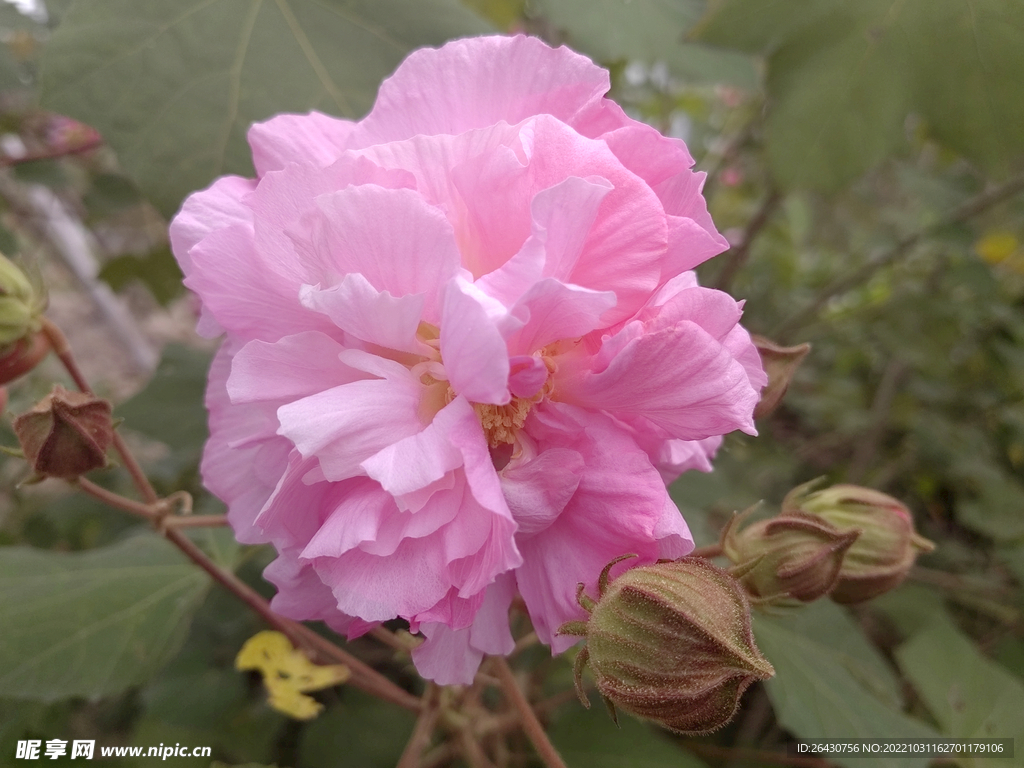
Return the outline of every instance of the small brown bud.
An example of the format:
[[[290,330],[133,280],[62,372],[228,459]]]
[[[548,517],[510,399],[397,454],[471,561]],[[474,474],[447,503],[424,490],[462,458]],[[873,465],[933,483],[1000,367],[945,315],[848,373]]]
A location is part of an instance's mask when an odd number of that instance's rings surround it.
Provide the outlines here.
[[[768,383],[762,392],[761,398],[754,411],[754,418],[760,418],[769,414],[777,408],[786,392],[793,376],[811,347],[806,343],[791,347],[783,347],[764,337],[753,335],[752,340],[759,353],[768,377]]]
[[[113,439],[112,408],[110,403],[92,394],[68,391],[56,384],[52,391],[31,410],[17,417],[12,424],[27,460],[38,475],[69,479],[106,465],[106,452]]]
[[[692,557],[630,569],[608,584],[609,563],[599,579],[600,597],[595,605],[583,592],[582,583],[577,590],[582,607],[592,609],[588,622],[571,622],[559,630],[566,634],[585,634],[588,646],[577,656],[576,673],[577,691],[588,706],[580,677],[583,666],[589,659],[598,689],[608,703],[682,733],[709,733],[728,723],[736,712],[741,695],[752,682],[772,677],[775,671],[756,646],[752,632],[749,603],[735,579],[703,558]]]
[[[935,544],[916,533],[909,509],[896,499],[878,491],[853,485],[837,485],[814,492],[815,481],[795,488],[783,500],[783,511],[800,511],[826,521],[841,531],[860,530],[860,535],[846,553],[836,587],[829,596],[838,603],[854,603],[864,601],[891,590],[903,581],[919,554],[932,551]]]
[[[722,542],[724,554],[736,565],[730,571],[754,597],[769,600],[793,598],[802,602],[810,602],[830,593],[837,584],[845,556],[858,537],[858,530],[842,531],[821,518],[795,512],[760,521],[738,531],[741,516],[735,516],[723,533]]]

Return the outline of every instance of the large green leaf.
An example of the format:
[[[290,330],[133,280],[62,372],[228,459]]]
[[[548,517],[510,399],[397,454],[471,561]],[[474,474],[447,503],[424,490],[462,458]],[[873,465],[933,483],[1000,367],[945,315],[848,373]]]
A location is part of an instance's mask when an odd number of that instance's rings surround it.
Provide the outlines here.
[[[723,82],[751,88],[757,85],[753,61],[747,56],[715,49],[685,41],[686,32],[700,17],[705,5],[704,0],[537,0],[530,6],[537,8],[555,24],[568,32],[569,43],[599,60],[608,61],[631,59],[649,62],[664,61],[677,77],[702,82]]]
[[[938,735],[929,726],[885,702],[861,682],[864,674],[877,674],[874,662],[866,662],[861,651],[851,652],[816,637],[798,624],[787,621],[787,617],[772,618],[755,616],[755,632],[758,646],[775,668],[776,674],[766,685],[780,724],[797,736],[810,739],[833,738],[925,738]],[[896,768],[927,765],[927,758],[890,757],[874,759],[856,758],[835,755],[829,760],[850,768]]]
[[[702,768],[705,764],[689,752],[657,734],[653,726],[646,725],[624,713],[619,713],[619,727],[615,727],[603,705],[599,702],[588,710],[573,702],[565,707],[565,711],[550,728],[549,735],[570,768],[691,768]]]
[[[697,40],[767,56],[770,109],[767,126],[770,164],[777,179],[785,185],[830,190],[841,188],[901,145],[908,112],[922,116],[933,136],[998,176],[1024,151],[1024,81],[1018,74],[1024,70],[1024,4],[993,0],[903,0],[776,0],[754,4],[740,0],[721,0],[693,33]]]
[[[116,545],[80,553],[59,553],[14,547],[0,549],[0,696],[48,701],[74,696],[95,697],[115,693],[149,678],[181,647],[191,618],[209,583],[205,574],[186,561],[172,546],[154,535],[133,537]]]
[[[484,21],[454,0],[78,0],[64,16],[45,52],[43,66],[44,106],[96,126],[145,193],[166,215],[174,212],[184,196],[224,173],[253,173],[244,134],[251,123],[281,112],[302,112],[315,109],[355,119],[372,105],[380,81],[415,47],[439,44],[452,37],[487,31]]]
[[[196,458],[208,434],[203,400],[210,355],[187,347],[171,344],[166,347],[156,372],[147,387],[116,409],[116,416],[124,419],[126,428],[137,431],[162,442],[189,458]]]
[[[1014,738],[1017,744],[1024,744],[1024,685],[1005,669],[981,655],[974,645],[946,619],[940,617],[899,649],[896,654],[902,668],[947,735],[963,738]],[[985,766],[1018,765],[1020,760],[988,758],[973,761],[965,760],[961,764]]]

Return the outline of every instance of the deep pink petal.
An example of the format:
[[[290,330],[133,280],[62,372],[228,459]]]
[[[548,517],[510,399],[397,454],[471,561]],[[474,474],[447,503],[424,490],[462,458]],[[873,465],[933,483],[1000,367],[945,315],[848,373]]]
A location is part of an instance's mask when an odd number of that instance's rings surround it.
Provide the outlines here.
[[[674,326],[633,337],[616,352],[604,370],[567,373],[556,382],[559,399],[624,417],[641,416],[665,430],[671,438],[696,440],[740,429],[754,434],[752,411],[759,394],[751,385],[744,367],[712,336],[694,322],[683,321]],[[628,336],[637,324],[632,324],[619,333]],[[617,340],[613,337],[606,344],[615,345]]]
[[[323,167],[335,162],[344,150],[348,139],[356,124],[350,121],[336,118],[314,111],[304,114],[282,114],[252,126],[247,135],[253,156],[253,160],[258,176],[262,176],[271,171],[280,170],[290,163],[312,164]]]

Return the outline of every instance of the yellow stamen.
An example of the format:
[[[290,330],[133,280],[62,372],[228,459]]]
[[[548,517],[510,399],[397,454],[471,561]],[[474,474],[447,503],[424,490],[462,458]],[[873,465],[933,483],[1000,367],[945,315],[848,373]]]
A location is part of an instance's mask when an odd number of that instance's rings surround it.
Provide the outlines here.
[[[513,444],[516,438],[516,434],[523,425],[536,399],[513,397],[510,403],[503,405],[498,405],[474,403],[473,406],[480,420],[488,441],[489,446],[493,448],[503,444]]]

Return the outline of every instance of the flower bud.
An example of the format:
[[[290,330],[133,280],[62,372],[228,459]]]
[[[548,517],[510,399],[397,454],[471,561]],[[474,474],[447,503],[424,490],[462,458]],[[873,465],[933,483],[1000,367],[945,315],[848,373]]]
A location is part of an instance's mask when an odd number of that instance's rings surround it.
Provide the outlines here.
[[[0,348],[14,343],[38,329],[39,319],[44,303],[20,268],[0,253]]]
[[[581,672],[589,659],[598,689],[614,713],[613,705],[681,733],[708,733],[726,724],[735,715],[741,695],[752,682],[774,676],[774,670],[755,645],[748,602],[740,586],[729,574],[701,558],[691,557],[633,568],[609,584],[608,572],[617,560],[605,567],[599,582],[600,597],[596,604],[578,587],[578,600],[591,613],[587,622],[570,622],[558,630],[562,633],[586,635],[587,645],[576,658],[576,686],[582,702],[589,706],[582,688]]]
[[[722,542],[724,554],[736,565],[730,571],[754,597],[769,601],[791,598],[804,602],[810,602],[830,593],[837,584],[845,556],[858,537],[858,530],[841,531],[826,521],[809,515],[795,512],[760,521],[738,531],[741,516],[734,517],[723,533]]]
[[[762,391],[760,399],[754,411],[754,418],[760,418],[769,414],[777,408],[786,392],[792,378],[805,356],[809,353],[811,346],[806,343],[791,347],[783,347],[764,337],[753,335],[752,339],[759,353],[768,377],[768,384]]]
[[[30,335],[24,336],[0,350],[0,385],[9,383],[32,370],[50,352],[50,343],[48,338],[43,332],[35,332]]]
[[[106,466],[106,452],[113,439],[112,408],[110,403],[89,393],[71,392],[56,384],[52,391],[31,410],[17,417],[12,424],[27,460],[38,475],[72,479],[86,472]]]
[[[814,492],[815,481],[793,489],[783,501],[783,511],[800,511],[826,521],[841,531],[860,530],[860,534],[846,553],[836,586],[830,597],[839,603],[855,603],[870,599],[894,588],[904,580],[919,553],[933,551],[935,544],[916,533],[910,511],[895,498],[871,489],[850,485],[837,485]]]

